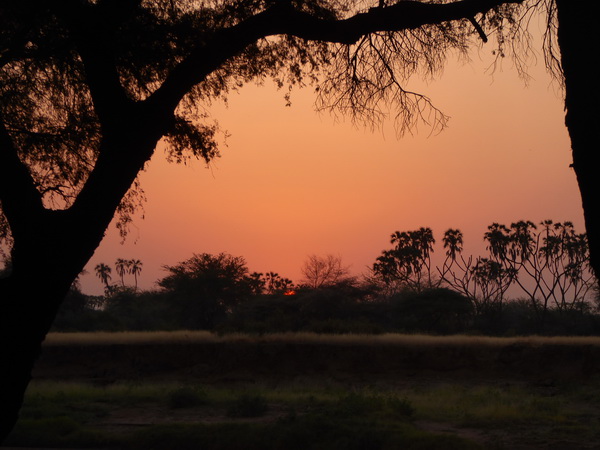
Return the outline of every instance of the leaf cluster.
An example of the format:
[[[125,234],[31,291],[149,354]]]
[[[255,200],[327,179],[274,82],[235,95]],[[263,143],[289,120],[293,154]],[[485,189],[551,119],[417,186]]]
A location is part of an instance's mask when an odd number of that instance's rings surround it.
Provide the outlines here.
[[[0,4],[0,108],[0,122],[12,142],[21,161],[26,165],[48,208],[69,208],[97,163],[110,123],[128,121],[125,111],[102,111],[102,93],[92,87],[105,83],[117,86],[125,100],[134,104],[148,100],[181,68],[229,48],[232,29],[252,30],[257,19],[278,10],[293,11],[295,20],[312,19],[339,25],[357,17],[379,14],[377,9],[396,6],[366,1],[338,0],[67,0],[60,2],[26,0]],[[291,87],[313,85],[317,92],[317,108],[347,115],[359,122],[375,126],[392,114],[400,134],[424,122],[436,130],[443,128],[448,120],[425,95],[414,92],[407,87],[408,80],[416,74],[429,78],[440,74],[447,58],[455,51],[463,55],[483,31],[466,19],[437,22],[391,31],[356,30],[362,36],[351,44],[335,38],[311,37],[308,29],[295,29],[293,22],[287,31],[279,32],[267,22],[260,22],[264,30],[253,30],[247,45],[228,55],[188,86],[173,115],[172,123],[164,133],[168,159],[182,164],[196,158],[208,163],[219,156],[218,137],[222,131],[206,110],[215,100],[222,100],[245,84],[273,79],[278,87],[289,89],[284,95],[288,102]],[[517,19],[523,7],[502,4],[477,19],[485,32],[497,34],[499,48],[514,37],[521,24]],[[144,199],[141,187],[136,184],[119,209],[121,231],[126,232],[127,226]],[[0,240],[10,237],[6,224],[1,221]],[[440,0],[432,3],[453,3],[448,0]]]

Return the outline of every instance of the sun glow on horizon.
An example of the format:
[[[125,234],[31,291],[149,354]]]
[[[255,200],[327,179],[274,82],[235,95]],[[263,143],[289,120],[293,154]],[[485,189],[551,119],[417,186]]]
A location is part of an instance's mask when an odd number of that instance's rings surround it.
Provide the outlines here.
[[[183,261],[195,253],[228,253],[245,258],[251,271],[275,271],[295,281],[301,279],[300,267],[308,254],[338,254],[357,276],[388,246],[391,232],[431,227],[438,242],[447,228],[460,228],[465,236],[465,251],[478,255],[484,250],[482,236],[492,222],[510,223],[522,219],[538,222],[546,219],[574,221],[577,231],[584,232],[581,205],[574,174],[569,167],[571,157],[561,98],[553,91],[542,66],[531,68],[532,81],[527,89],[512,70],[496,73],[492,79],[484,74],[485,63],[478,62],[465,66],[450,64],[443,77],[435,83],[414,83],[413,90],[426,93],[441,110],[452,117],[447,130],[430,137],[424,127],[398,140],[390,123],[373,132],[313,111],[310,89],[293,92],[291,107],[285,107],[284,94],[270,86],[247,86],[230,98],[228,107],[218,104],[210,108],[211,114],[231,133],[220,157],[207,170],[200,162],[186,166],[167,164],[160,147],[140,179],[148,197],[143,220],[135,221],[129,240],[122,246],[112,228],[87,268],[90,274],[82,278],[84,290],[98,293],[102,287],[92,270],[98,262],[112,263],[118,257],[142,259],[144,266],[139,286],[150,289],[164,274],[160,267]]]

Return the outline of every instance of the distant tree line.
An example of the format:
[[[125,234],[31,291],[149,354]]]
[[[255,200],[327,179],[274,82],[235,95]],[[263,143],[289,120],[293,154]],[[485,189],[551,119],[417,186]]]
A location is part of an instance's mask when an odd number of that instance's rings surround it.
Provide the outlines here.
[[[164,266],[167,275],[157,282],[157,289],[146,291],[137,289],[137,278],[142,266],[141,261],[118,259],[114,264],[121,283],[111,284],[111,268],[103,263],[96,265],[96,273],[105,285],[105,296],[86,296],[74,285],[56,321],[54,329],[58,331],[202,329],[218,332],[245,332],[256,333],[309,331],[327,333],[377,333],[392,332],[445,334],[470,333],[497,335],[551,334],[582,335],[600,334],[600,314],[598,296],[589,264],[589,252],[585,235],[576,233],[571,223],[542,222],[540,226],[522,220],[507,226],[492,223],[484,235],[489,255],[476,257],[463,255],[463,234],[457,229],[446,230],[443,239],[445,258],[439,267],[432,264],[435,240],[430,228],[391,234],[392,248],[383,251],[367,274],[360,277],[351,276],[340,256],[309,255],[302,268],[304,278],[298,285],[274,272],[250,273],[243,258],[225,254],[195,254],[189,259],[173,266]],[[124,281],[124,274],[134,275],[135,287],[128,286]],[[509,288],[521,296],[508,298]]]
[[[371,279],[382,287],[388,295],[401,290],[411,290],[417,292],[428,288],[447,287],[469,298],[477,313],[502,310],[510,288],[519,292],[521,298],[529,302],[533,311],[542,319],[551,308],[561,311],[582,310],[590,307],[590,302],[597,293],[597,285],[590,266],[589,250],[586,235],[576,233],[572,222],[556,223],[546,220],[537,225],[529,221],[513,222],[510,227],[496,223],[489,226],[484,238],[488,252],[488,256],[466,257],[463,253],[463,236],[459,229],[450,229],[445,232],[443,240],[445,259],[441,267],[433,267],[431,261],[435,241],[432,230],[428,228],[405,232],[395,232],[391,238],[392,250],[384,250],[373,266]]]

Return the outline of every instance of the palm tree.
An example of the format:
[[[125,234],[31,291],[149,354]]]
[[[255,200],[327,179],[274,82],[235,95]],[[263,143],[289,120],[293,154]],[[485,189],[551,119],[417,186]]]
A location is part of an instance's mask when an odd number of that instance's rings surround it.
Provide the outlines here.
[[[110,287],[109,282],[112,279],[111,274],[112,270],[111,267],[106,264],[102,263],[100,263],[95,266],[95,270],[96,274],[100,279],[105,286],[105,289],[108,291]]]
[[[137,291],[138,283],[137,277],[141,272],[143,263],[138,259],[132,259],[128,261],[129,263],[129,273],[133,274],[135,282],[135,288]]]
[[[125,286],[124,281],[124,274],[129,272],[130,262],[129,260],[126,260],[122,258],[118,258],[115,263],[115,267],[117,272],[121,279],[122,284],[123,288]]]

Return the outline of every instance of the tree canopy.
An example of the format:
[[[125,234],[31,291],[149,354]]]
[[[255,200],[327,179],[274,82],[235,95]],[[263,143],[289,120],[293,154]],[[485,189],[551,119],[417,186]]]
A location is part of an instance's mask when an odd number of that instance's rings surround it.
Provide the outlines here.
[[[247,83],[272,78],[281,86],[314,84],[319,108],[330,108],[368,122],[376,122],[386,114],[388,105],[394,105],[398,127],[401,132],[423,119],[434,127],[445,126],[446,117],[430,103],[426,95],[410,92],[404,83],[412,74],[432,75],[441,70],[450,50],[464,52],[484,29],[495,35],[501,53],[509,34],[515,32],[515,6],[508,2],[473,0],[425,4],[404,1],[381,9],[365,2],[335,1],[225,1],[221,2],[153,0],[47,2],[30,0],[3,5],[0,12],[4,27],[0,34],[0,100],[3,176],[2,191],[13,190],[20,198],[26,189],[16,189],[16,174],[8,175],[14,166],[24,166],[32,179],[28,186],[31,200],[57,210],[80,203],[93,185],[92,171],[99,168],[111,128],[143,126],[156,139],[164,135],[169,159],[178,162],[197,157],[207,162],[220,155],[215,138],[219,128],[202,107]],[[126,226],[141,189],[137,183],[120,204],[121,226]],[[15,232],[11,196],[4,192],[1,199],[13,235]],[[144,115],[160,115],[161,127],[153,131]],[[0,225],[3,239],[9,236],[9,226],[4,216]]]
[[[392,109],[400,133],[421,121],[443,128],[447,118],[422,94],[411,92],[405,82],[415,74],[429,76],[438,73],[451,52],[466,52],[473,43],[494,37],[498,58],[512,52],[522,57],[528,49],[527,22],[534,10],[544,9],[549,20],[545,44],[548,66],[556,67],[555,35],[559,40],[566,83],[567,121],[574,146],[574,166],[583,196],[592,261],[599,241],[590,231],[597,229],[595,196],[597,180],[587,145],[592,138],[586,114],[574,114],[592,98],[579,88],[589,82],[582,56],[578,43],[592,48],[593,39],[581,40],[576,24],[582,17],[588,25],[596,6],[585,13],[566,0],[437,0],[429,2],[402,0],[394,3],[345,0],[26,0],[0,4],[0,197],[0,240],[10,245],[10,269],[0,281],[1,312],[0,317],[0,359],[4,363],[0,379],[0,441],[12,428],[39,348],[69,287],[92,255],[116,213],[123,233],[144,193],[136,179],[162,139],[167,145],[168,157],[178,163],[194,157],[208,162],[219,155],[216,138],[219,128],[203,107],[248,83],[272,79],[283,88],[295,85],[313,85],[318,105],[369,123],[376,123]],[[594,28],[586,25],[581,31],[588,37]],[[560,21],[562,32],[554,33]]]

